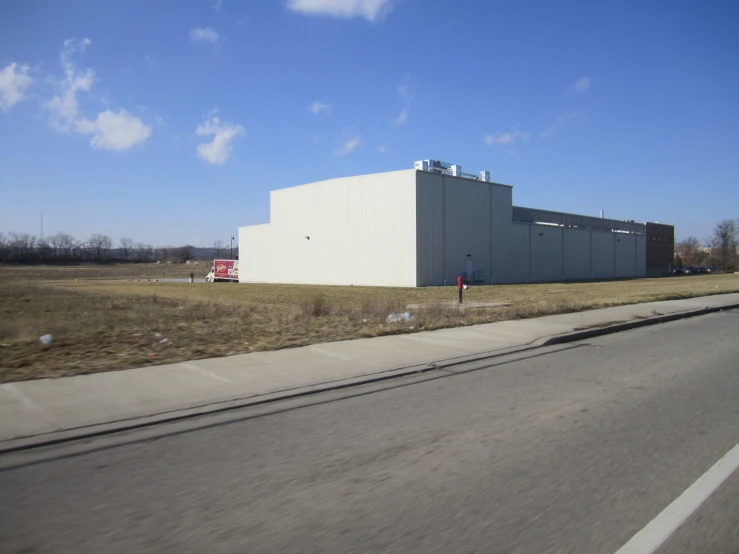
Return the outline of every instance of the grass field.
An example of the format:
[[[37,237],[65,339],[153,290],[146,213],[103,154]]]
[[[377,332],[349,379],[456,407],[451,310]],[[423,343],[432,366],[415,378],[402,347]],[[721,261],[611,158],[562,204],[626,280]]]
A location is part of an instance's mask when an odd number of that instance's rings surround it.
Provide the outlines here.
[[[611,282],[471,287],[465,294],[465,302],[496,302],[510,305],[462,310],[441,304],[456,301],[456,287],[405,289],[366,287],[336,287],[285,285],[207,284],[202,281],[207,266],[169,266],[149,264],[81,267],[0,267],[0,382],[94,372],[306,345],[319,342],[366,337],[579,311],[594,308],[739,291],[739,275],[707,275]],[[421,304],[425,307],[412,310],[413,322],[386,324],[387,314],[407,311],[407,304]],[[201,282],[189,283],[129,281],[125,279],[185,277],[192,270]],[[51,346],[43,346],[38,338],[46,333],[54,336]]]
[[[204,261],[200,261],[193,264],[157,264],[153,263],[109,264],[60,265],[56,266],[30,265],[6,265],[0,264],[0,283],[11,281],[44,281],[67,280],[133,279],[183,278],[187,278],[192,271],[197,279],[203,281],[212,263]]]

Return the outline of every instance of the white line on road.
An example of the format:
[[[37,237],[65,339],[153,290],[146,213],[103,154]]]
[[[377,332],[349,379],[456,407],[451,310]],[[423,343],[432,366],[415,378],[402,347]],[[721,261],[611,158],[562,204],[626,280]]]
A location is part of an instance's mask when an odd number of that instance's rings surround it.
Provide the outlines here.
[[[181,363],[181,365],[189,369],[203,374],[215,379],[231,384],[235,384],[235,382],[216,374],[200,368],[188,362]]]
[[[739,442],[722,458],[715,464],[656,517],[614,554],[653,554],[701,505],[739,466]]]

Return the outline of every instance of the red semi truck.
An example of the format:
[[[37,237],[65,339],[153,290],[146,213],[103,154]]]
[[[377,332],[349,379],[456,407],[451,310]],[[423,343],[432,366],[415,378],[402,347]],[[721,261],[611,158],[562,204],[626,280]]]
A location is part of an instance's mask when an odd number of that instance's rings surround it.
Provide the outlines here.
[[[239,282],[238,273],[238,260],[216,259],[206,278],[206,282],[219,282],[217,281],[235,282]]]

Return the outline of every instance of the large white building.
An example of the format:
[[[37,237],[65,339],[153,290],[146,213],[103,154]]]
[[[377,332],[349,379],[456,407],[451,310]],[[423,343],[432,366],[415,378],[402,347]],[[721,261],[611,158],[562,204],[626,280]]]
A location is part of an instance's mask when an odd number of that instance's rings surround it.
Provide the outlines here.
[[[486,171],[479,176],[462,173],[459,166],[428,160],[416,163],[413,169],[329,180],[270,192],[270,223],[239,228],[240,282],[394,286],[409,287],[453,284],[461,274],[471,283],[493,284],[644,277],[647,272],[647,240],[645,224],[512,206],[512,187],[491,182]]]

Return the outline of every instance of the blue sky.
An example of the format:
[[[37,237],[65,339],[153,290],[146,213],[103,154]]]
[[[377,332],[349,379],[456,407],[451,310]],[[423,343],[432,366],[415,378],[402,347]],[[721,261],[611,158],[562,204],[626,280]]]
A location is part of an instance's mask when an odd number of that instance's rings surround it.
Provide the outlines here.
[[[38,233],[42,209],[46,235],[63,230],[81,239],[98,232],[155,244],[211,245],[215,239],[228,240],[238,226],[267,221],[270,190],[336,177],[409,168],[415,160],[431,158],[459,164],[471,174],[488,168],[494,181],[514,185],[514,204],[578,213],[674,223],[677,236],[707,237],[717,220],[739,217],[739,4],[731,1],[550,1],[314,0],[66,1],[10,0],[4,4],[0,27],[0,231]]]

